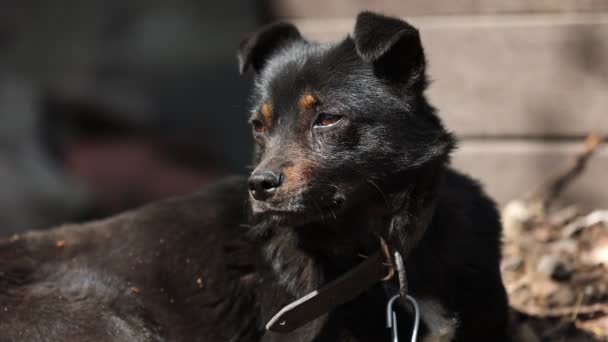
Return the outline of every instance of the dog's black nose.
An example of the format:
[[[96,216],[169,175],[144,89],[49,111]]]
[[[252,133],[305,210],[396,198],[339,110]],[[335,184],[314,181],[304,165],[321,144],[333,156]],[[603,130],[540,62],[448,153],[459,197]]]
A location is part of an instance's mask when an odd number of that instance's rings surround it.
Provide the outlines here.
[[[265,200],[273,195],[276,189],[281,185],[283,178],[282,174],[278,174],[270,171],[264,171],[262,172],[256,172],[251,175],[248,181],[249,190],[252,196],[257,200]]]

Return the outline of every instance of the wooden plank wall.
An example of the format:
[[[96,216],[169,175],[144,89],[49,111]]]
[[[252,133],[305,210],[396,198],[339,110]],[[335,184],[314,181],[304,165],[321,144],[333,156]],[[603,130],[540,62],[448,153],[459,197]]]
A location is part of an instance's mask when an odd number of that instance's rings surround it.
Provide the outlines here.
[[[333,0],[274,0],[273,7],[278,17],[294,21],[308,38],[323,41],[339,39],[352,31],[355,15],[362,9],[370,9],[404,18],[420,29],[429,62],[429,72],[433,82],[428,93],[447,126],[461,138],[461,146],[452,159],[455,166],[481,180],[491,194],[501,203],[525,193],[540,183],[579,150],[585,135],[592,131],[608,136],[608,0],[408,0]],[[608,148],[603,144],[584,174],[571,185],[562,198],[563,202],[575,201],[585,207],[608,207]]]

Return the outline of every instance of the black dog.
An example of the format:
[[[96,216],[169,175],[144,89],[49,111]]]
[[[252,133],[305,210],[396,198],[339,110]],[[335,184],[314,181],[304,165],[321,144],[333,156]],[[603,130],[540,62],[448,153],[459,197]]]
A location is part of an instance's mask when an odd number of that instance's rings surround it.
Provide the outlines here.
[[[389,251],[398,251],[404,259],[410,294],[418,300],[424,324],[422,335],[430,341],[503,341],[507,339],[507,302],[499,271],[501,227],[494,203],[483,194],[478,184],[448,168],[449,155],[456,141],[444,128],[423,93],[427,85],[424,54],[418,31],[402,20],[365,12],[358,16],[353,36],[335,44],[319,44],[305,41],[293,25],[282,23],[265,27],[242,42],[239,55],[241,73],[250,68],[256,73],[251,121],[256,144],[256,167],[249,180],[254,231],[263,241],[264,254],[271,267],[257,290],[263,320],[270,319],[282,306],[307,294],[362,263],[361,255],[371,255],[380,248],[380,240],[387,241]],[[348,280],[338,280],[325,300],[346,301],[343,305],[320,308],[321,302],[297,309],[291,305],[286,316],[269,324],[270,328],[284,333],[266,333],[262,341],[383,341],[389,338],[384,316],[386,303],[399,287],[395,278],[353,290]],[[409,340],[412,319],[405,309],[398,312],[400,341]],[[351,292],[361,295],[335,299]],[[290,331],[313,319],[312,324]]]
[[[424,56],[417,30],[402,21],[365,12],[358,17],[353,37],[331,46],[306,42],[291,24],[277,24],[266,27],[243,42],[239,55],[242,71],[250,67],[256,72],[253,121],[257,166],[249,180],[233,178],[207,188],[194,196],[161,202],[105,220],[19,236],[0,242],[0,341],[384,341],[390,337],[384,321],[387,301],[408,283],[408,293],[418,301],[422,315],[422,338],[427,341],[507,341],[507,302],[499,271],[500,226],[495,208],[476,183],[446,166],[455,140],[443,127],[422,93],[426,86]],[[412,313],[404,306],[396,305],[400,341],[407,341],[412,331]],[[404,274],[396,253],[406,261]]]
[[[63,341],[78,342],[164,342],[173,341],[192,342],[259,341],[262,323],[258,321],[251,282],[255,279],[254,263],[258,254],[255,245],[246,240],[247,234],[243,227],[246,209],[246,179],[230,178],[191,196],[160,202],[104,220],[80,225],[69,225],[55,229],[16,236],[0,242],[0,342],[39,342]]]

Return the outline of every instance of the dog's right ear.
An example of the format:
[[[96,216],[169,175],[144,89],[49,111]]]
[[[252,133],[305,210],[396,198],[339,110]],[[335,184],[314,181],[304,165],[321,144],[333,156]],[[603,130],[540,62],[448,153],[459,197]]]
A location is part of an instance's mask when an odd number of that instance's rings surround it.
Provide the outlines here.
[[[238,55],[239,71],[242,75],[251,66],[257,74],[261,70],[269,57],[279,48],[290,42],[302,39],[299,31],[294,25],[289,23],[280,22],[265,26],[260,29],[242,41],[239,47]]]

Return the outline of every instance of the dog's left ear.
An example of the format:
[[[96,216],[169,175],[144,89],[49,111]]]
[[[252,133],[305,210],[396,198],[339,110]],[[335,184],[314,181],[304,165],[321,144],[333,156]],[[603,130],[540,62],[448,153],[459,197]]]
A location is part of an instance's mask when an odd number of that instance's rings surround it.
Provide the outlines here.
[[[354,31],[354,39],[357,52],[364,61],[373,63],[376,73],[380,76],[396,81],[412,84],[425,80],[425,58],[418,30],[404,21],[370,12],[361,12],[357,18]]]
[[[290,42],[297,40],[302,40],[300,33],[296,27],[292,24],[283,22],[278,22],[263,27],[242,41],[239,47],[238,53],[239,71],[242,75],[251,66],[256,73],[260,72],[267,60],[276,50]]]

